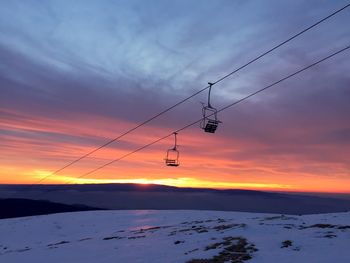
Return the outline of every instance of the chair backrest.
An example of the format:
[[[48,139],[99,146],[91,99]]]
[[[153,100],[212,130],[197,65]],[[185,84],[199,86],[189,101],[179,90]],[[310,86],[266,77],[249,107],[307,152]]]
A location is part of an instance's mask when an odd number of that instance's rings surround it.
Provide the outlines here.
[[[203,118],[200,124],[200,126],[205,132],[214,133],[216,130],[220,122],[217,118],[217,111],[215,108],[207,106],[206,106],[202,108]]]

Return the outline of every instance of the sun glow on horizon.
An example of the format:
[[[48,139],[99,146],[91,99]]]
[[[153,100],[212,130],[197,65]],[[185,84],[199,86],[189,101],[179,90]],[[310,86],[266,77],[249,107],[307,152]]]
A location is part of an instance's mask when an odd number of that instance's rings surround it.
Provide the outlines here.
[[[146,185],[164,185],[178,187],[205,188],[228,189],[237,188],[252,189],[279,190],[286,189],[291,190],[294,188],[290,185],[288,185],[269,183],[257,183],[235,182],[227,182],[213,181],[201,180],[194,178],[183,177],[177,178],[150,179],[145,178],[125,179],[98,179],[74,178],[62,176],[56,178],[57,181],[62,181],[66,182],[70,180],[70,183],[78,184],[119,183],[132,183]]]
[[[106,171],[103,177],[99,175],[92,178],[78,178],[82,173],[79,168],[71,171],[71,173],[63,174],[53,174],[54,169],[49,169],[52,167],[42,166],[32,170],[31,167],[6,167],[2,171],[7,180],[3,180],[1,184],[95,184],[118,183],[131,183],[143,185],[162,185],[178,187],[201,188],[226,189],[238,189],[271,191],[294,192],[343,193],[350,193],[346,183],[340,184],[331,178],[319,177],[316,185],[314,177],[307,174],[299,174],[295,176],[285,177],[282,181],[280,173],[275,175],[272,173],[267,179],[264,175],[256,174],[241,174],[222,176],[220,174],[210,173],[204,175],[203,171],[208,170],[207,168],[195,172],[191,169],[180,169],[166,170],[150,168],[151,169],[139,168],[136,166],[132,169],[128,166],[119,168],[119,178],[114,174],[115,168]],[[145,176],[139,176],[141,170]],[[10,176],[17,173],[17,177]],[[27,177],[27,181],[22,179]],[[173,172],[170,176],[169,172]],[[44,177],[46,179],[41,181]]]

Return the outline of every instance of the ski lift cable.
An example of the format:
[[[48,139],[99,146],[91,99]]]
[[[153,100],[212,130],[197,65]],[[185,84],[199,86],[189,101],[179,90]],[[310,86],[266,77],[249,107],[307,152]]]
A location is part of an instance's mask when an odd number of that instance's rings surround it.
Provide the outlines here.
[[[319,60],[288,75],[276,81],[271,84],[252,93],[218,110],[217,112],[221,112],[238,104],[264,91],[282,82],[295,76],[333,57],[349,49],[350,49],[350,45],[345,47]],[[133,154],[153,145],[171,136],[175,133],[178,133],[200,122],[203,118],[195,121],[173,132],[158,139],[139,148],[118,158],[111,161],[86,173],[75,178],[76,179],[82,178],[95,172],[105,167],[121,160]]]
[[[78,162],[94,153],[99,150],[117,141],[128,134],[145,125],[162,115],[173,109],[178,106],[190,99],[196,96],[207,89],[211,87],[211,84],[205,87],[164,110],[134,127],[128,130],[123,133],[100,146],[72,161],[48,175],[38,180],[35,184],[39,184],[48,178],[56,174]],[[306,28],[284,41],[268,50],[251,60],[227,74],[212,83],[214,85],[222,81],[232,75],[243,69],[251,64],[267,55],[280,47],[284,45],[308,31],[334,16],[349,7],[350,3],[337,10]]]
[[[212,85],[214,85],[218,83],[232,75],[236,73],[240,70],[256,61],[266,55],[282,46],[290,41],[294,39],[325,21],[342,11],[350,6],[350,3],[332,13],[324,18],[313,24],[296,34],[284,41],[252,60],[240,67],[233,71],[229,73],[212,83]]]

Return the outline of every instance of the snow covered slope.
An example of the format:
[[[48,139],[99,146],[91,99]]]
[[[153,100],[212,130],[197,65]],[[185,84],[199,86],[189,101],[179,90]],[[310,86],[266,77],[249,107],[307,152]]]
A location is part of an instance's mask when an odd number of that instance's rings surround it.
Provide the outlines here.
[[[200,211],[140,211],[100,211],[80,212],[0,220],[0,263],[7,263],[22,262],[81,263],[97,262],[101,263],[132,262],[163,262],[167,263],[176,262],[246,262],[311,262],[332,262],[343,263],[350,262],[350,212],[346,213],[326,214],[302,216],[290,216],[234,212]]]

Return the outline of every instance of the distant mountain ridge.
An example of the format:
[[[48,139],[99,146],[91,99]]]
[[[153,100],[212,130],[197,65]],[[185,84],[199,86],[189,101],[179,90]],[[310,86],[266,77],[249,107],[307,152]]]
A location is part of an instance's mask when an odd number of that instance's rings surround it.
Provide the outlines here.
[[[220,189],[204,188],[178,187],[162,185],[152,184],[145,184],[123,183],[112,183],[108,184],[86,184],[62,185],[58,184],[48,185],[36,185],[26,184],[12,185],[4,184],[0,185],[0,189],[7,190],[12,190],[16,191],[27,190],[25,191],[31,190],[60,191],[64,190],[87,191],[131,191],[154,192],[201,192],[214,193],[237,194],[264,195],[279,195],[279,193],[273,193],[262,191],[254,190],[234,189],[222,190]]]
[[[0,198],[11,197],[15,197],[29,199],[44,199],[59,203],[71,205],[76,204],[83,204],[92,207],[96,207],[119,210],[140,210],[144,209],[165,210],[207,210],[270,213],[297,214],[307,214],[341,212],[350,211],[350,200],[335,198],[296,194],[265,192],[261,191],[236,189],[230,190],[222,190],[203,188],[181,188],[169,186],[159,185],[121,184],[84,184],[80,185],[0,185]]]

